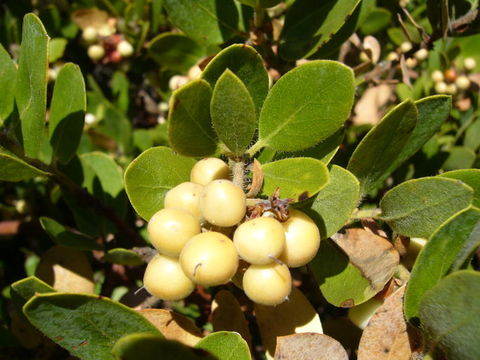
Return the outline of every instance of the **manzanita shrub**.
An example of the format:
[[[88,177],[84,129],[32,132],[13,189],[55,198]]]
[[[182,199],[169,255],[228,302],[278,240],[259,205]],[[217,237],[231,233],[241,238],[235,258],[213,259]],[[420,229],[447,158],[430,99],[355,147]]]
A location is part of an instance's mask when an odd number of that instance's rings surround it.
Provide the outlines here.
[[[476,360],[480,358],[480,283],[478,250],[480,246],[480,124],[478,105],[480,42],[477,1],[413,1],[338,0],[334,1],[216,0],[74,1],[70,4],[9,4],[0,7],[0,235],[2,251],[0,274],[5,280],[0,306],[0,359],[242,359],[391,359],[431,359]]]

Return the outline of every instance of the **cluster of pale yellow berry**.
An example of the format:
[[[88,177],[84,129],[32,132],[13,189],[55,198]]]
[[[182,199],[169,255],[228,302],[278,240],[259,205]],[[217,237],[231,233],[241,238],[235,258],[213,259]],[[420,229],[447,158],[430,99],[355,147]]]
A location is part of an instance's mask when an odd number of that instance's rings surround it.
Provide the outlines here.
[[[105,63],[119,63],[122,59],[133,55],[134,49],[132,45],[126,40],[122,34],[117,34],[114,22],[103,25],[98,28],[91,26],[86,27],[82,32],[82,38],[85,43],[88,44],[87,55],[94,61],[102,61]]]
[[[230,170],[226,163],[216,158],[206,158],[196,163],[191,172],[191,181],[182,183],[167,192],[164,201],[164,208],[153,215],[148,224],[148,236],[151,243],[159,252],[149,263],[144,274],[144,287],[153,295],[165,300],[178,300],[184,298],[193,292],[196,284],[208,287],[225,284],[234,278],[241,279],[240,285],[251,300],[264,305],[277,305],[286,300],[291,291],[292,283],[289,267],[300,267],[311,261],[318,251],[320,240],[320,233],[313,220],[299,210],[289,209],[288,216],[279,221],[273,211],[256,212],[253,216],[247,209],[247,199],[243,189],[229,180]],[[246,266],[239,266],[240,261]]]

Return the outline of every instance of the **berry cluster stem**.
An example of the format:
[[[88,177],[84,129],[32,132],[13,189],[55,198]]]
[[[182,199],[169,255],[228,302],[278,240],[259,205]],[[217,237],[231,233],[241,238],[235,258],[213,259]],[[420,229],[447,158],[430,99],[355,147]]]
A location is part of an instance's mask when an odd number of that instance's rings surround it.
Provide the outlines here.
[[[245,163],[241,160],[239,161],[234,161],[231,166],[232,176],[232,182],[236,185],[244,189],[244,183]]]

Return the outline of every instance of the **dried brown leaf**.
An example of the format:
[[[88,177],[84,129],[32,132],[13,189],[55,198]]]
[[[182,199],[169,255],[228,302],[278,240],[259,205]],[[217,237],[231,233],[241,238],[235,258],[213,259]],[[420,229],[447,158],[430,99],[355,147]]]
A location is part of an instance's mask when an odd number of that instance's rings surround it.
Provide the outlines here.
[[[379,43],[377,39],[374,37],[369,35],[364,38],[363,43],[363,48],[368,52],[370,56],[369,57],[375,65],[378,61],[380,57],[381,52],[381,48]]]
[[[158,328],[161,333],[168,339],[178,341],[188,346],[195,346],[202,337],[202,333],[191,320],[180,314],[164,309],[143,309],[138,312],[145,317],[149,321]]]
[[[314,333],[303,333],[279,337],[275,353],[274,360],[348,360],[348,356],[347,353],[340,343],[334,339],[326,335]]]
[[[252,166],[252,182],[246,195],[247,198],[251,198],[256,196],[260,191],[263,185],[263,180],[264,178],[263,171],[262,167],[260,163],[257,159],[254,159]]]
[[[350,262],[360,270],[364,277],[369,280],[372,291],[377,292],[383,289],[386,283],[392,278],[399,263],[399,254],[388,240],[363,229],[347,229],[344,234],[338,233],[331,237],[339,247],[347,254]]]
[[[383,113],[382,109],[390,98],[392,93],[391,86],[384,84],[377,86],[368,88],[365,92],[362,97],[357,103],[355,107],[355,115],[353,119],[354,124],[358,125],[367,124],[375,125],[379,122]]]
[[[90,8],[92,9],[83,9],[75,11],[72,15],[72,21],[74,22],[83,30],[88,27],[93,27],[97,29],[104,25],[108,24],[109,14],[101,10]]]

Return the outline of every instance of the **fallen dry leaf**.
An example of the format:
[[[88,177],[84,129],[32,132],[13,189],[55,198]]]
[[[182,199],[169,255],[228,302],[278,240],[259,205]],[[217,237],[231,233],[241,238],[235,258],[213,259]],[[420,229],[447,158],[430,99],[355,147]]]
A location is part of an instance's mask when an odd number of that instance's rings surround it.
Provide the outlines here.
[[[160,332],[168,339],[178,341],[188,346],[194,346],[201,340],[202,336],[201,332],[191,320],[175,312],[163,309],[143,309],[138,312],[159,329]]]
[[[109,14],[101,10],[95,9],[81,9],[74,12],[71,17],[73,22],[75,23],[83,30],[88,27],[93,27],[97,29],[107,24],[109,20]]]
[[[216,295],[212,304],[212,310],[211,321],[214,331],[233,331],[239,333],[244,340],[251,346],[251,337],[247,321],[242,310],[241,310],[240,305],[237,300],[231,292],[226,290],[221,290]]]
[[[78,293],[94,293],[93,271],[89,262],[86,256],[83,252],[73,249],[56,245],[43,254],[37,268],[35,276],[44,281],[58,291]]]
[[[326,335],[314,333],[304,333],[300,334],[278,337],[277,345],[274,360],[348,360],[348,357],[347,353],[340,343],[334,339]]]
[[[383,113],[383,108],[391,96],[392,93],[391,86],[384,84],[377,86],[368,88],[356,105],[354,110],[355,114],[353,118],[353,124],[358,125],[368,124],[375,125],[380,121]]]
[[[273,357],[277,341],[277,337],[299,333],[305,333],[310,332],[319,333],[323,333],[322,325],[318,314],[308,300],[299,289],[293,288],[288,301],[274,307],[255,304],[255,313],[261,336],[264,345],[268,356]]]
[[[409,335],[403,313],[403,297],[405,290],[405,286],[402,287],[386,299],[383,305],[379,307],[370,320],[362,335],[359,346],[358,356],[358,360],[409,360],[412,354],[412,350],[416,347]]]
[[[360,270],[364,277],[369,280],[371,290],[375,293],[379,292],[392,277],[399,263],[399,254],[388,240],[363,229],[347,229],[344,233],[338,233],[332,236],[333,241],[344,251],[349,258],[349,261]]]
[[[370,58],[373,64],[377,63],[380,57],[381,52],[381,48],[379,43],[377,39],[374,37],[369,35],[364,38],[363,43],[363,49],[370,53]]]

